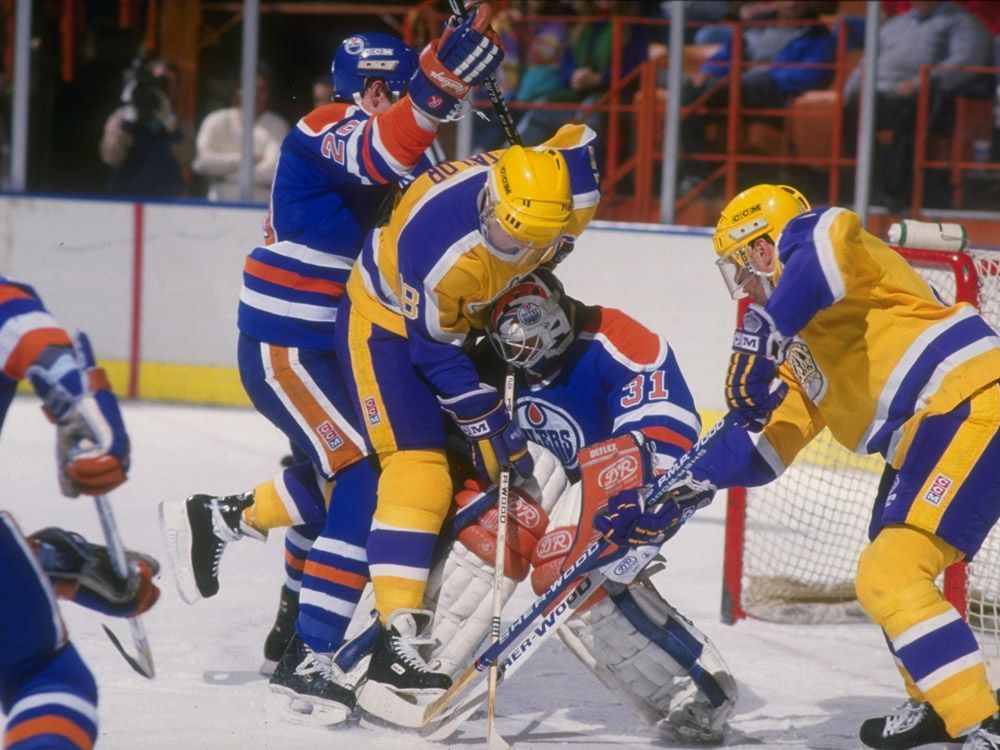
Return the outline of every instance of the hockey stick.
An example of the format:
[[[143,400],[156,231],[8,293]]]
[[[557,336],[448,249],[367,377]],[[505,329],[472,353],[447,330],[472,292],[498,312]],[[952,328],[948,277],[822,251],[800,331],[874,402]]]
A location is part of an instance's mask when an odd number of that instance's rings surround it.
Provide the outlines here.
[[[511,465],[504,465],[500,471],[498,495],[498,513],[496,534],[492,596],[491,643],[495,645],[500,640],[501,630],[501,616],[504,602],[503,593],[511,476]],[[487,744],[491,743],[493,737],[498,673],[497,663],[493,663],[489,670],[489,685],[487,705]],[[515,377],[513,367],[508,364],[505,377],[503,401],[509,415],[514,419],[514,397]]]
[[[523,634],[536,618],[553,604],[552,610],[539,625],[510,651],[501,670],[509,675],[525,661],[531,653],[537,652],[539,645],[593,593],[599,588],[609,573],[638,572],[654,558],[649,555],[644,561],[638,554],[641,550],[624,550],[625,558],[607,562],[600,570],[594,571],[595,563],[612,544],[602,538],[593,543],[508,628],[503,637],[484,651],[454,682],[450,689],[426,707],[422,723],[427,726],[448,713],[471,715],[481,700],[482,689],[455,708],[452,704],[468,690],[477,674],[483,672],[514,644],[514,640]],[[729,413],[707,431],[703,437],[665,472],[657,478],[646,500],[647,507],[663,501],[669,489],[704,453],[707,448],[735,425],[733,413]],[[568,594],[562,595],[579,574],[589,572]]]
[[[484,88],[498,118],[506,139],[513,145],[524,145],[516,128],[512,114],[505,100],[494,75],[491,75],[484,80]],[[449,4],[453,14],[459,18],[463,19],[467,17],[467,11],[461,0],[449,0]]]
[[[124,581],[128,579],[129,571],[126,554],[108,498],[104,495],[98,495],[93,497],[107,545],[110,561],[115,573]],[[128,618],[133,642],[137,650],[136,656],[132,657],[127,653],[119,640],[114,635],[107,626],[103,626],[110,639],[132,668],[140,674],[151,679],[155,674],[151,651],[145,629],[140,617],[136,615]]]

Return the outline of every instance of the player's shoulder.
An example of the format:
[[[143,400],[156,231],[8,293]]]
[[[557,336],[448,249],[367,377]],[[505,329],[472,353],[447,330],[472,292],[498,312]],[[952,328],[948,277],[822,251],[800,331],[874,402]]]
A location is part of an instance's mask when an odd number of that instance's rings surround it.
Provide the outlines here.
[[[351,104],[339,102],[330,102],[314,109],[301,118],[297,124],[297,130],[311,136],[319,135],[346,120],[354,120],[360,122],[368,119],[368,114],[361,108]]]
[[[0,275],[0,304],[15,300],[33,300],[40,301],[39,295],[31,286]]]
[[[594,342],[611,359],[632,369],[647,369],[659,366],[663,362],[668,350],[664,339],[621,310],[598,306],[586,307],[587,319],[580,333],[580,338]]]
[[[861,217],[856,213],[843,207],[816,207],[789,220],[781,235],[780,247],[788,248],[806,243],[811,245],[817,242],[849,237],[862,229]]]
[[[541,144],[539,148],[553,148],[560,150],[582,148],[593,144],[596,140],[596,132],[585,124],[570,123],[559,128],[555,134]]]

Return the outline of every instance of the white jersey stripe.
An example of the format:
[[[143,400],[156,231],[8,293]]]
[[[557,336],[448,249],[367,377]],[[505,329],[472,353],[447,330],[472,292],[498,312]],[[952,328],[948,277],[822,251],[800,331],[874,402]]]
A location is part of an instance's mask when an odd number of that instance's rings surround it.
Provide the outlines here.
[[[323,552],[363,563],[367,563],[367,556],[365,548],[342,541],[322,536],[319,536],[313,544],[313,548]]]
[[[0,330],[0,369],[4,369],[11,354],[23,336],[34,330],[49,328],[61,328],[55,320],[48,312],[40,311],[34,311],[11,317],[5,321]]]
[[[342,599],[316,590],[309,587],[302,587],[299,598],[300,604],[313,606],[335,614],[345,618],[351,618],[356,610],[356,606],[353,602],[349,602]]]
[[[98,718],[96,706],[89,701],[84,700],[78,696],[71,693],[55,691],[31,694],[14,704],[7,716],[7,724],[12,725],[17,716],[26,711],[53,704],[64,707],[83,716],[92,723],[97,724]]]
[[[284,317],[315,322],[335,322],[337,318],[337,309],[333,307],[324,307],[303,303],[292,302],[265,295],[247,288],[242,287],[239,300],[250,307],[266,312]]]

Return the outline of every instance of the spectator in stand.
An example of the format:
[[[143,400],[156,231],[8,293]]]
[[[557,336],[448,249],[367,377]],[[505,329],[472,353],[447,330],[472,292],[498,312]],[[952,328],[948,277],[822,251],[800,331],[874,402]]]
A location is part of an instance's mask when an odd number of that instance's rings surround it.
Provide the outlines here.
[[[239,177],[242,146],[242,131],[240,97],[242,92],[238,89],[236,105],[211,112],[206,116],[199,129],[196,141],[196,156],[191,166],[193,170],[209,179],[207,198],[211,201],[240,201]],[[258,203],[267,203],[282,141],[291,127],[284,118],[268,109],[272,76],[267,66],[261,65],[258,69],[255,91],[255,124],[253,132],[254,187],[252,201]]]
[[[570,10],[589,19],[575,24],[569,29],[563,21],[553,21],[535,26],[533,37],[527,45],[526,67],[516,94],[519,100],[543,103],[572,103],[591,104],[607,93],[611,83],[614,23],[613,16],[638,16],[638,8],[634,2],[609,0],[579,0],[569,8],[564,4],[549,2],[529,3],[529,15],[567,14]],[[566,122],[581,122],[600,132],[601,112],[588,113],[559,109],[555,110],[535,110],[519,128],[526,143],[538,143],[552,136]],[[623,25],[621,75],[626,75],[647,57],[647,36],[645,27]],[[596,16],[599,20],[588,20]]]
[[[836,54],[836,42],[826,25],[816,19],[826,3],[800,1],[784,1],[752,5],[768,5],[775,14],[775,24],[746,26],[742,32],[743,60],[747,65],[742,70],[740,80],[741,107],[751,108],[782,108],[794,97],[806,91],[824,88],[831,83],[834,73],[833,68],[797,67],[793,64],[832,64]],[[732,39],[728,38],[695,74],[685,78],[681,101],[687,105],[709,93],[705,104],[710,107],[725,106],[729,97],[728,75],[733,51]],[[708,151],[707,129],[708,117],[693,113],[681,119],[681,138],[684,151],[694,153]],[[680,192],[688,192],[711,170],[705,162],[685,165]]]
[[[322,106],[329,103],[333,100],[333,88],[329,73],[315,79],[312,85],[312,109]]]
[[[888,18],[879,29],[879,49],[875,77],[876,99],[875,129],[879,133],[875,153],[874,201],[895,209],[911,202],[915,131],[920,68],[925,65],[982,66],[991,64],[992,40],[988,31],[972,14],[953,2],[913,2],[910,11]],[[931,97],[928,123],[932,132],[947,135],[953,128],[954,98],[959,95],[989,95],[991,76],[952,70],[935,70],[930,73]],[[859,66],[847,80],[844,91],[846,134],[854,135],[861,81]],[[934,193],[946,187],[943,176],[930,172],[928,176],[928,201],[947,205],[948,197]]]
[[[175,147],[186,137],[174,111],[172,100],[177,78],[176,66],[166,60],[145,60],[137,58],[127,72],[119,106],[107,119],[99,146],[100,159],[113,170],[107,185],[108,191],[117,194],[145,197],[176,197],[183,194],[187,187]]]
[[[522,70],[514,98],[519,101],[535,103],[548,103],[563,87],[562,59],[569,48],[570,27],[565,18],[570,9],[558,0],[528,0],[526,7],[527,16],[539,18],[532,26],[533,34],[526,44]],[[567,113],[541,110],[527,110],[522,112],[518,122],[518,129],[525,143],[533,144],[545,141],[565,118]],[[551,20],[541,20],[548,16],[554,16]]]

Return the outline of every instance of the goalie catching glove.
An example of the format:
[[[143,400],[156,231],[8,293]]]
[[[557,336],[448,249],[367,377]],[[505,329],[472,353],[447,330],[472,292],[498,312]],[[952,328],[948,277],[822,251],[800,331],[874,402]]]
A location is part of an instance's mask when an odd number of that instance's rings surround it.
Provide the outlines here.
[[[57,461],[61,489],[66,496],[75,497],[82,493],[90,495],[105,494],[124,482],[128,471],[130,445],[118,404],[103,368],[97,367],[88,337],[82,333],[77,333],[73,348],[62,346],[48,346],[28,369],[27,374],[36,392],[43,402],[44,411],[57,426]]]
[[[492,75],[503,59],[503,51],[498,36],[489,26],[494,11],[489,4],[483,3],[467,18],[456,23],[457,19],[452,18],[440,39],[432,41],[422,52],[419,59],[419,67],[409,82],[408,93],[415,108],[432,119],[439,121],[458,119],[461,106],[476,85]]]
[[[124,581],[115,573],[106,547],[90,543],[81,535],[52,526],[32,534],[29,539],[45,571],[52,581],[58,596],[99,612],[116,617],[133,617],[150,609],[158,599],[161,590],[151,581],[161,568],[155,558],[127,550],[126,555],[130,573]]]
[[[788,387],[784,382],[775,383],[778,373],[778,367],[783,361],[790,340],[779,333],[772,318],[763,307],[751,303],[744,316],[741,325],[735,332],[726,381],[725,392],[727,405],[739,416],[741,426],[757,431],[763,428],[773,411],[782,401],[787,393]]]

